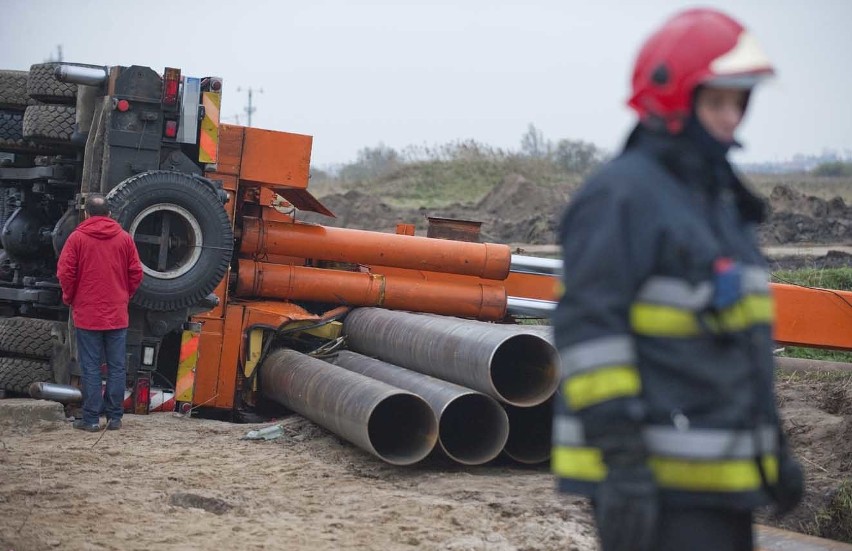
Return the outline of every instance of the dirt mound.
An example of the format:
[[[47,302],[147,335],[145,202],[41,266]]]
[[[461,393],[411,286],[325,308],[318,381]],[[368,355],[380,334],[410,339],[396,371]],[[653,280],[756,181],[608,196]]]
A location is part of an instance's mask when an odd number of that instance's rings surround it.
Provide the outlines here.
[[[769,220],[760,227],[759,236],[762,245],[774,245],[794,243],[844,243],[852,241],[852,207],[848,207],[840,196],[827,201],[813,196],[808,196],[788,186],[775,186],[768,199],[770,210]]]

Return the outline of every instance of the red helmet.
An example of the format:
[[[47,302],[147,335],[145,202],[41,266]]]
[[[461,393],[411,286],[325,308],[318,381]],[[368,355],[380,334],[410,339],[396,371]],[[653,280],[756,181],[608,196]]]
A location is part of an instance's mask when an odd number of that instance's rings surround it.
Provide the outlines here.
[[[679,133],[691,110],[694,90],[699,84],[711,84],[722,87],[751,88],[760,80],[774,74],[773,67],[754,39],[742,25],[723,13],[710,9],[691,9],[675,15],[647,40],[640,51],[634,69],[632,81],[632,95],[627,104],[638,113],[641,120],[660,119],[671,133]]]

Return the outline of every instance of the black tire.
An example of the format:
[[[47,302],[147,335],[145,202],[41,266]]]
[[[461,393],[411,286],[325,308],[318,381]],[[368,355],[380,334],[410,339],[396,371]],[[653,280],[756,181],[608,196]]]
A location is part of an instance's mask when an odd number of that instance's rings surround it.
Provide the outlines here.
[[[27,91],[28,72],[24,71],[4,70],[0,70],[0,108],[23,110],[29,105],[33,105],[37,102],[28,96]]]
[[[35,382],[53,382],[53,373],[52,368],[49,362],[9,357],[0,357],[0,389],[22,393],[28,393],[30,385]]]
[[[53,334],[54,330],[60,322],[31,318],[14,317],[10,318],[0,318],[0,355],[15,355],[38,359],[50,359],[53,354],[54,339]]]
[[[32,98],[37,100],[51,103],[74,104],[77,96],[77,84],[61,82],[54,77],[55,69],[61,65],[71,65],[87,67],[96,67],[98,66],[72,63],[49,62],[47,63],[35,64],[30,67],[27,89],[28,95]]]
[[[26,108],[23,120],[23,138],[38,143],[69,144],[74,133],[76,108],[72,106],[58,105],[34,105]]]
[[[230,263],[233,247],[233,234],[228,216],[218,193],[209,185],[200,179],[187,174],[167,171],[150,171],[130,178],[122,182],[108,194],[111,209],[117,220],[135,239],[145,271],[143,282],[131,301],[141,307],[159,311],[178,310],[195,304],[212,292],[222,279]],[[161,265],[158,259],[160,244],[152,242],[160,235],[164,219],[169,219],[170,236],[165,264]]]
[[[24,113],[19,111],[4,110],[0,110],[0,151],[19,153],[47,153],[50,151],[44,146],[36,144],[29,140],[23,139],[23,123]]]

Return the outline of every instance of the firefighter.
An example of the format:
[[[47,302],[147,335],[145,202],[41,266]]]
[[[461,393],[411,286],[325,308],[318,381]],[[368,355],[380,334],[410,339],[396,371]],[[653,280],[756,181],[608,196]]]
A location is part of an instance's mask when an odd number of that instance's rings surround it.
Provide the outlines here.
[[[773,393],[772,310],[767,267],[756,242],[755,227],[764,217],[764,204],[743,185],[726,158],[755,84],[773,74],[773,67],[746,29],[729,16],[711,9],[692,9],[673,16],[644,43],[636,62],[629,105],[639,116],[622,152],[596,172],[573,197],[563,217],[560,232],[564,265],[564,291],[553,318],[556,342],[562,358],[560,397],[555,410],[553,466],[561,491],[590,495],[603,550],[752,550],[752,511],[774,500],[779,512],[790,511],[802,497],[802,472],[784,441]]]

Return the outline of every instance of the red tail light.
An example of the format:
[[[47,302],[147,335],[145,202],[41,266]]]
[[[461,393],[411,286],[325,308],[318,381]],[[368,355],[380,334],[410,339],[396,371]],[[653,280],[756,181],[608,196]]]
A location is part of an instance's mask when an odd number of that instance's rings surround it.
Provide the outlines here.
[[[133,412],[137,414],[147,414],[149,410],[150,400],[150,378],[139,376],[136,381],[133,397]]]
[[[177,103],[180,80],[180,69],[172,68],[166,68],[164,72],[164,82],[163,97],[162,101],[165,106],[175,106]]]
[[[175,138],[177,134],[177,121],[172,120],[168,120],[165,122],[164,133],[165,137],[171,138]]]

